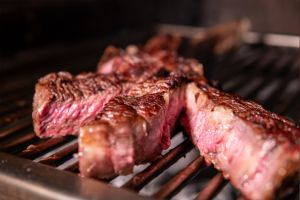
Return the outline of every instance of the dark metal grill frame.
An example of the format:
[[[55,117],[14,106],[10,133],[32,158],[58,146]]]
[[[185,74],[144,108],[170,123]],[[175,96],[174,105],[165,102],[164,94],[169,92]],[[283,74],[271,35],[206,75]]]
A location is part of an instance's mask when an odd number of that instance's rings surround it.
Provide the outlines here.
[[[11,199],[116,199],[144,199],[148,198],[137,194],[144,187],[174,164],[194,148],[190,141],[186,139],[165,154],[161,158],[137,173],[129,180],[123,184],[122,189],[117,189],[107,185],[111,180],[99,181],[78,177],[78,159],[73,156],[77,151],[77,138],[71,137],[44,139],[38,139],[32,130],[31,105],[33,90],[33,85],[42,70],[36,74],[31,75],[27,71],[15,72],[16,81],[11,82],[4,74],[0,75],[3,79],[0,94],[0,198]],[[257,101],[270,110],[300,122],[300,102],[299,59],[298,48],[273,46],[255,41],[254,44],[246,44],[228,55],[218,58],[211,67],[213,71],[211,79],[220,81],[224,90],[230,92],[238,94],[246,98]],[[201,169],[206,168],[203,158],[199,155],[165,183],[153,194],[151,198],[172,198],[193,180],[201,178]],[[78,66],[90,57],[96,57],[95,51],[101,42],[89,41],[74,49],[62,49],[61,52],[69,52],[68,56],[58,57],[65,63],[69,63],[69,60],[81,52],[80,57],[75,60]],[[223,178],[220,173],[216,173],[201,190],[195,199],[204,200],[211,199],[220,193],[228,181]],[[43,61],[21,60],[21,64],[35,63],[35,65],[46,63],[50,66],[54,63],[47,58]],[[195,28],[190,28],[175,27],[176,32],[194,32]],[[131,40],[126,33],[123,39],[118,39],[124,44]],[[289,197],[297,198],[298,190]],[[85,69],[77,66],[75,72]],[[161,26],[159,30],[165,30],[165,26]],[[237,194],[235,198],[242,198]],[[50,71],[60,70],[55,68]]]

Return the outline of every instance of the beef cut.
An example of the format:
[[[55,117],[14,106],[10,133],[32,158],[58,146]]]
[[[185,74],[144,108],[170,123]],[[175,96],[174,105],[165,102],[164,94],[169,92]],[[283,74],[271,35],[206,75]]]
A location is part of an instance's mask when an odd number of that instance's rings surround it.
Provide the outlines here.
[[[124,51],[110,47],[106,50],[103,59],[103,63],[99,65],[100,69],[104,68],[108,68],[112,71],[99,71],[99,73],[86,73],[74,76],[66,72],[52,73],[40,79],[36,86],[33,107],[33,119],[35,131],[39,137],[61,136],[70,134],[77,135],[79,127],[94,119],[96,115],[100,112],[105,104],[112,98],[121,93],[125,93],[137,84],[149,79],[154,79],[162,77],[168,77],[171,72],[184,72],[195,77],[201,76],[203,73],[202,65],[195,60],[177,59],[176,55],[172,55],[172,64],[166,60],[156,58],[145,52],[139,50],[135,54],[128,50],[120,54],[111,53],[111,51]],[[106,58],[110,61],[105,62]]]
[[[125,175],[132,172],[134,165],[148,162],[155,159],[160,155],[162,150],[170,147],[170,133],[184,105],[184,97],[186,81],[185,77],[177,74],[164,78],[153,80],[149,80],[144,83],[136,85],[125,95],[118,96],[109,101],[105,106],[102,112],[98,115],[96,120],[80,128],[79,145],[79,163],[81,175],[86,177],[107,178],[113,177],[114,175],[121,174]]]
[[[251,101],[245,101],[240,98],[222,92],[203,83],[192,83],[187,86],[186,95],[186,116],[183,121],[186,128],[193,142],[199,149],[201,154],[208,162],[213,164],[218,169],[222,171],[225,177],[230,179],[231,183],[245,195],[248,199],[271,199],[275,197],[276,191],[285,181],[298,178],[297,174],[300,166],[300,127],[296,125],[292,122],[282,117],[267,111],[257,104]]]
[[[115,75],[103,75],[92,73],[87,73],[74,76],[67,72],[61,72],[57,73],[52,73],[40,79],[36,86],[33,104],[33,114],[32,114],[35,133],[40,137],[60,136],[70,134],[76,134],[80,126],[94,119],[96,115],[100,112],[105,104],[113,97],[120,93],[122,89],[120,80]]]
[[[203,67],[197,60],[193,59],[182,58],[178,55],[176,51],[160,50],[147,48],[147,44],[144,49],[139,48],[135,46],[131,45],[126,48],[126,50],[119,49],[112,46],[107,47],[105,51],[98,64],[97,71],[98,73],[105,74],[115,73],[125,78],[130,81],[141,82],[151,77],[155,76],[159,76],[173,72],[182,72],[194,79],[203,76]]]

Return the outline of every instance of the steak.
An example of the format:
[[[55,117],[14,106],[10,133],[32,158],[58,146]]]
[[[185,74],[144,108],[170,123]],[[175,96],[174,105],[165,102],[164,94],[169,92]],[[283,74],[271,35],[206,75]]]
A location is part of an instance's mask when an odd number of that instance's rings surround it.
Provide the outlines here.
[[[129,45],[125,50],[117,48],[113,46],[108,46],[105,50],[98,64],[98,72],[103,74],[115,72],[119,73],[123,73],[130,69],[133,64],[142,63],[146,61],[156,62],[160,63],[165,58],[169,58],[173,57],[172,59],[177,56],[177,51],[181,43],[181,37],[179,37],[168,35],[159,35],[153,37],[149,39],[143,47],[139,47],[135,45]],[[174,66],[170,68],[176,68]],[[150,67],[147,69],[151,69]]]
[[[203,73],[202,65],[194,60],[186,60],[182,58],[178,59],[173,55],[174,63],[167,63],[164,61],[143,52],[133,53],[129,50],[122,55],[116,56],[115,48],[109,47],[104,55],[103,60],[111,60],[114,62],[108,61],[101,65],[109,65],[112,71],[100,73],[86,73],[74,76],[67,72],[52,73],[40,79],[36,86],[33,107],[33,119],[35,131],[39,137],[61,136],[70,134],[74,136],[78,134],[79,127],[94,119],[96,115],[100,112],[105,104],[112,98],[121,93],[125,93],[137,84],[149,79],[154,79],[162,77],[168,77],[171,72],[184,72],[192,77],[200,77]]]
[[[288,179],[296,179],[300,164],[300,127],[294,123],[282,117],[267,111],[257,104],[251,101],[245,101],[240,98],[222,92],[205,84],[199,83],[200,84],[192,83],[187,86],[186,95],[186,116],[183,121],[186,128],[193,142],[198,148],[201,154],[208,162],[213,164],[217,169],[222,170],[225,177],[230,179],[231,183],[242,192],[244,196],[250,199],[269,199],[273,198],[277,189]]]
[[[126,175],[132,172],[134,165],[148,162],[153,160],[160,156],[162,150],[170,147],[170,133],[184,105],[184,95],[186,79],[182,76],[178,75],[172,75],[166,79],[153,80],[149,80],[144,83],[137,85],[125,95],[120,95],[109,101],[105,106],[102,112],[98,115],[96,120],[80,128],[79,145],[79,163],[81,175],[87,177],[106,178],[110,178],[118,174]]]
[[[60,72],[58,73],[52,73],[40,79],[36,86],[33,104],[33,114],[32,114],[35,133],[40,137],[60,136],[70,134],[76,135],[80,126],[94,119],[97,114],[101,111],[103,107],[110,99],[118,94],[122,91],[121,82],[115,75],[103,75],[92,73],[87,73],[74,76],[67,72]]]
[[[197,79],[203,75],[203,67],[197,60],[193,59],[186,59],[181,57],[177,55],[176,51],[150,49],[150,46],[148,52],[147,44],[143,50],[135,46],[131,45],[126,48],[126,50],[119,49],[112,46],[108,46],[98,64],[97,71],[98,73],[105,74],[115,73],[119,76],[125,77],[129,82],[133,80],[137,82],[142,82],[154,76],[160,76],[169,74],[171,72],[180,72],[184,73],[190,77],[190,79]]]

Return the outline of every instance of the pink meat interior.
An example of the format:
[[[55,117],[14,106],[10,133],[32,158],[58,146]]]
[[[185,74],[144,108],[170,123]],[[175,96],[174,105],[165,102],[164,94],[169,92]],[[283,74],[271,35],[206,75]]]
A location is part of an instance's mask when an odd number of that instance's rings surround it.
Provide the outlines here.
[[[288,142],[284,142],[278,145],[275,139],[271,137],[268,139],[263,138],[253,126],[248,124],[252,122],[247,122],[241,119],[232,113],[232,110],[224,106],[217,105],[209,99],[205,93],[190,85],[187,91],[187,119],[185,119],[188,124],[186,127],[191,135],[193,142],[199,149],[201,154],[205,157],[207,161],[214,164],[216,168],[222,170],[225,177],[230,179],[234,186],[241,190],[246,195],[254,199],[258,199],[262,197],[269,198],[283,178],[288,173],[289,165],[288,163],[297,162],[299,156],[296,150],[291,147]]]
[[[112,92],[111,94],[107,92],[102,94],[93,95],[85,99],[77,101],[55,102],[47,106],[43,107],[40,112],[41,118],[41,122],[40,129],[44,137],[52,136],[73,135],[77,135],[80,127],[81,126],[93,120],[97,114],[101,112],[104,106],[111,98],[116,95]]]
[[[160,113],[155,116],[151,118],[151,120],[148,119],[148,128],[149,132],[147,136],[142,141],[144,151],[138,152],[136,156],[137,160],[136,163],[141,163],[148,162],[154,159],[159,155],[160,155],[162,150],[169,148],[171,141],[171,134],[170,134],[176,123],[180,113],[182,111],[184,104],[184,90],[185,89],[181,88],[174,91],[175,92],[166,93],[165,96],[166,106],[162,108]]]
[[[79,137],[80,155],[79,163],[80,167],[80,171],[83,176],[103,178],[107,178],[117,174],[121,174],[125,175],[130,173],[134,165],[149,162],[161,154],[162,150],[168,148],[170,145],[170,132],[174,126],[181,111],[184,105],[184,89],[183,88],[170,92],[166,92],[164,95],[165,105],[162,105],[159,112],[154,115],[139,116],[139,117],[129,123],[115,125],[112,128],[109,122],[104,123],[94,124],[81,128],[80,139]],[[105,135],[113,136],[113,143],[111,138],[105,136]],[[97,140],[100,136],[102,141]],[[95,161],[98,163],[95,165]]]
[[[182,89],[178,90],[171,95],[170,101],[167,108],[166,109],[165,123],[163,125],[163,129],[161,130],[162,138],[161,143],[162,149],[168,149],[171,144],[171,136],[170,134],[176,123],[180,113],[181,112],[183,108],[185,103],[184,96],[185,88],[180,88]]]

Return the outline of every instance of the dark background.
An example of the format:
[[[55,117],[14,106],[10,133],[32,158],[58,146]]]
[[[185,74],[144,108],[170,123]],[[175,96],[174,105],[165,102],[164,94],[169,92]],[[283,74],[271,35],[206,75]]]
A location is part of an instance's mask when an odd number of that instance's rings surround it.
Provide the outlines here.
[[[210,26],[218,23],[240,18],[247,17],[252,21],[252,30],[260,32],[292,34],[299,35],[299,0],[199,0],[126,0],[27,0],[0,0],[0,57],[10,56],[19,51],[27,49],[39,47],[51,44],[57,44],[69,42],[80,41],[90,38],[103,37],[123,30],[144,27],[148,27],[158,23],[163,23],[180,24],[198,26]]]

